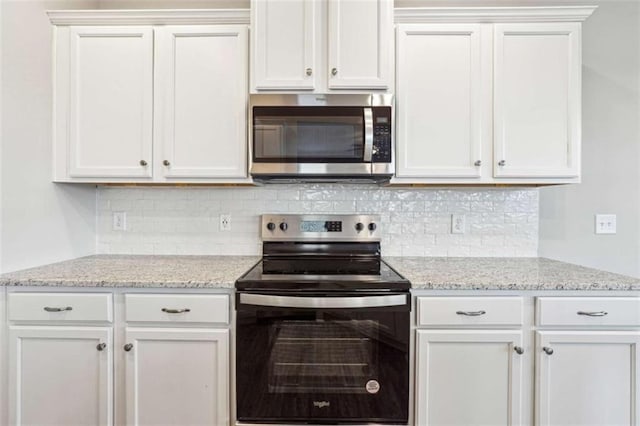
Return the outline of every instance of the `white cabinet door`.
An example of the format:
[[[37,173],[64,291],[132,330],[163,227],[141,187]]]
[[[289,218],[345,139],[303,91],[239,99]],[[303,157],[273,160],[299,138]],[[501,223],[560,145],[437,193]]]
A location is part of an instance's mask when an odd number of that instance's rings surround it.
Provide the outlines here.
[[[152,130],[153,32],[151,27],[70,27],[69,76],[68,160],[69,177],[152,177]]]
[[[319,1],[297,0],[251,0],[252,18],[252,52],[251,57],[252,91],[275,90],[314,90],[316,86],[317,65],[316,58],[316,33],[319,17]]]
[[[640,342],[640,331],[566,332],[544,331],[536,333],[536,372],[537,402],[536,417],[538,425],[571,425],[582,426],[591,425],[626,426],[640,424],[640,364],[640,353],[638,349]]]
[[[520,331],[486,330],[418,330],[417,335],[416,390],[416,425],[424,426],[455,425],[463,426],[482,425],[520,425],[522,382],[522,356],[514,350],[522,345],[522,335]]]
[[[232,26],[171,26],[161,27],[156,30],[156,123],[158,145],[162,146],[162,153],[156,157],[158,162],[156,166],[166,178],[246,178],[247,169],[246,146],[246,116],[248,65],[247,57],[248,43],[246,26],[236,25]]]
[[[126,409],[128,425],[229,425],[229,331],[224,329],[133,328],[129,326],[126,330],[126,343],[133,345],[126,355],[125,367],[126,373]]]
[[[112,329],[104,327],[80,327],[26,326],[9,328],[9,412],[11,425],[112,425],[113,397],[112,350]]]
[[[490,84],[490,76],[483,75],[481,68],[481,36],[479,24],[407,24],[397,27],[397,86],[396,115],[398,122],[396,129],[397,151],[397,177],[480,177],[482,124],[488,121],[490,112],[482,112],[481,85]]]
[[[580,168],[581,88],[581,68],[580,35],[581,27],[579,23],[553,23],[537,24],[524,23],[520,24],[495,24],[494,70],[494,177],[578,177]]]
[[[390,85],[390,79],[392,59],[393,33],[393,0],[328,0],[328,89],[387,89]]]

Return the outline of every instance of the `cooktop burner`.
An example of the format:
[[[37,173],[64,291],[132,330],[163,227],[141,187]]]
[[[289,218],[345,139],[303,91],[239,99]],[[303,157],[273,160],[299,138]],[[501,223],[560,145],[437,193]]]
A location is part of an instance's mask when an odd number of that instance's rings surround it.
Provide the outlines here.
[[[246,291],[407,291],[411,284],[381,259],[380,239],[378,227],[379,217],[371,215],[262,215],[263,259],[236,282],[236,289]]]

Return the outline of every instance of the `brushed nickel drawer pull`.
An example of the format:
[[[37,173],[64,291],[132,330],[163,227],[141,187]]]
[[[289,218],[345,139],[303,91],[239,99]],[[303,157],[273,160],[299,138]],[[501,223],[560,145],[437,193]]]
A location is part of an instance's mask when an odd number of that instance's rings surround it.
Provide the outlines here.
[[[106,343],[99,343],[96,348],[97,348],[98,351],[103,351],[106,347]]]
[[[56,312],[71,311],[72,309],[73,308],[69,306],[65,307],[47,307],[49,306],[43,308],[47,312]]]
[[[552,355],[554,352],[554,350],[550,347],[544,347],[542,348],[544,352],[548,355]]]
[[[580,315],[594,317],[602,317],[608,315],[608,312],[604,311],[597,311],[593,312],[585,311],[579,311],[578,310],[577,315]]]
[[[517,354],[522,355],[524,353],[524,349],[520,346],[514,346],[514,350]]]
[[[486,314],[486,311],[482,310],[478,310],[480,311],[457,311],[456,313],[457,315],[472,316],[481,316]]]
[[[132,350],[133,346],[133,344],[129,343],[128,343],[124,345],[123,349],[128,352]]]
[[[186,313],[191,311],[189,308],[179,309],[162,308],[161,310],[166,313],[173,314]]]

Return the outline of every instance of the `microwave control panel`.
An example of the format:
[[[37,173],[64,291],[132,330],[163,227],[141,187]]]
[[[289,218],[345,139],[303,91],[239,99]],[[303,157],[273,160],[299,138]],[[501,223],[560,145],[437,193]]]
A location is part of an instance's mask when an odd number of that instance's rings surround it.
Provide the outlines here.
[[[391,152],[392,148],[391,131],[391,107],[373,107],[373,128],[374,132],[373,136],[373,140],[372,163],[387,163],[391,162]]]

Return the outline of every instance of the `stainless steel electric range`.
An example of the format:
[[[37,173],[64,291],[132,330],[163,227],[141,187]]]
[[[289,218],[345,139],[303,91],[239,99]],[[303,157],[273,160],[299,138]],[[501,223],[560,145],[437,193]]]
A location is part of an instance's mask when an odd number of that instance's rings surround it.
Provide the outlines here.
[[[409,392],[409,349],[410,283],[381,259],[379,217],[367,215],[262,215],[263,259],[236,282],[237,298],[236,393],[238,422],[260,424],[407,424]]]

